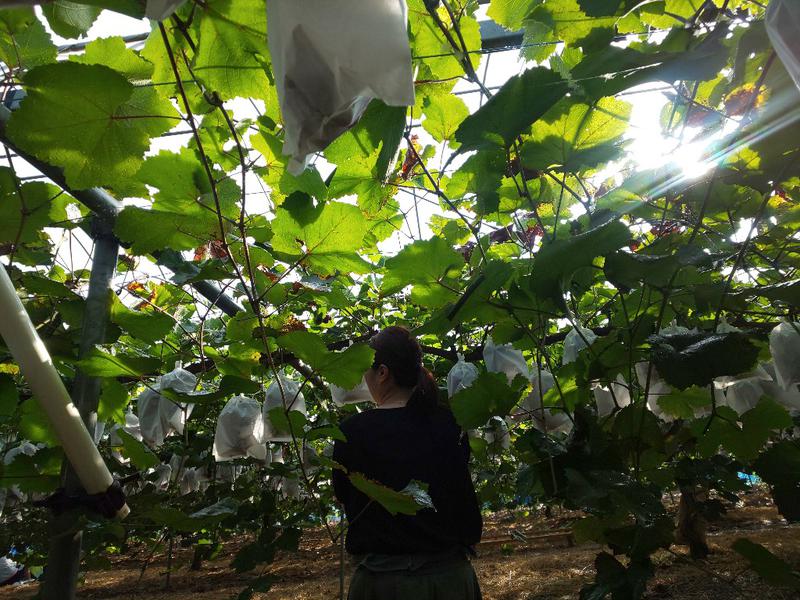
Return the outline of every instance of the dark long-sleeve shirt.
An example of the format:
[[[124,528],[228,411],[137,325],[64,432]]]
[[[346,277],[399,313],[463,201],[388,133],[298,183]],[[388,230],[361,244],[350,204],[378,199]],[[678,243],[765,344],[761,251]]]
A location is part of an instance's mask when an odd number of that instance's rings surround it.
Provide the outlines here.
[[[482,520],[475,491],[468,469],[469,445],[449,410],[439,409],[432,415],[422,416],[407,408],[369,410],[346,419],[340,426],[348,441],[335,443],[333,458],[351,472],[358,472],[399,492],[413,480],[427,483],[435,509],[425,508],[413,515],[392,515],[377,502],[370,503],[368,497],[354,487],[346,475],[336,468],[333,473],[334,494],[344,505],[349,524],[346,540],[346,550],[352,554],[410,554],[442,551],[457,547],[471,547],[481,539]]]

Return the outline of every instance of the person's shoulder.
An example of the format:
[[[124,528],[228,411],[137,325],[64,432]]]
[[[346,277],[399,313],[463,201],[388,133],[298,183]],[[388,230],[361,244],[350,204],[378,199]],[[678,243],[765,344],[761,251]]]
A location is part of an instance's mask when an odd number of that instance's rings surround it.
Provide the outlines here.
[[[365,428],[373,418],[372,414],[375,410],[366,410],[362,412],[353,414],[344,419],[339,423],[339,427],[346,437],[350,433],[357,432]]]
[[[432,420],[438,424],[444,426],[458,428],[458,426],[453,413],[450,408],[439,405],[434,411],[432,415]]]

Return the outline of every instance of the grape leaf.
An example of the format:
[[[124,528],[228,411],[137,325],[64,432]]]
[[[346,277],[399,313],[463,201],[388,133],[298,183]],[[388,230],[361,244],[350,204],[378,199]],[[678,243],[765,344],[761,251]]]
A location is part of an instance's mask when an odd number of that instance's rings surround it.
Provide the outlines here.
[[[510,385],[504,373],[482,372],[476,380],[468,387],[456,393],[451,400],[451,408],[458,424],[465,430],[475,429],[486,424],[492,416],[505,417],[517,403],[520,399],[522,391],[527,386],[527,380],[519,375]]]
[[[454,200],[464,197],[468,193],[475,193],[475,211],[481,214],[490,214],[496,212],[500,205],[500,196],[499,191],[507,166],[506,154],[501,148],[490,147],[479,151],[468,158],[447,184],[447,194]]]
[[[709,385],[715,378],[728,375],[733,376],[746,372],[753,368],[759,353],[758,349],[745,334],[737,332],[720,334],[710,333],[669,334],[650,337],[653,361],[659,373],[667,383],[680,389],[684,389],[692,385],[703,386]]]
[[[590,265],[595,257],[608,254],[618,249],[630,240],[631,235],[627,226],[619,221],[611,221],[585,233],[565,239],[559,239],[543,246],[534,257],[530,288],[539,298],[553,302],[557,306],[563,306],[563,292],[569,288],[568,283],[572,276],[579,268]]]
[[[784,587],[788,587],[795,590],[800,590],[800,574],[790,564],[776,556],[760,544],[756,543],[744,538],[739,538],[732,545],[732,549],[745,558],[756,573],[769,584]]]
[[[157,372],[161,364],[159,359],[118,354],[114,355],[96,348],[86,354],[86,357],[76,363],[83,373],[90,376],[107,377],[132,376],[136,377]]]
[[[755,472],[771,486],[773,499],[782,515],[791,522],[800,522],[800,445],[797,440],[790,441],[784,440],[773,445],[765,450],[754,463]]]
[[[6,167],[0,167],[0,240],[17,244],[38,241],[40,231],[45,227],[66,219],[66,204],[74,200],[54,185],[43,182],[32,182],[21,184],[16,178],[12,170]]]
[[[131,80],[146,80],[151,78],[154,68],[152,64],[143,58],[135,51],[127,47],[122,37],[111,37],[109,38],[98,38],[87,45],[83,54],[70,56],[70,60],[76,62],[84,64],[95,64],[104,65],[116,71]]]
[[[12,415],[16,412],[19,399],[19,395],[13,378],[8,374],[4,373],[0,373],[0,417],[4,417]]]
[[[534,67],[517,76],[511,77],[496,94],[482,107],[463,121],[456,132],[455,139],[462,144],[460,151],[472,150],[501,145],[507,147],[521,134],[525,133],[530,126],[547,112],[553,105],[564,97],[568,90],[568,84],[560,75],[542,67]]]
[[[579,171],[585,168],[592,168],[616,158],[621,153],[620,138],[626,130],[632,107],[629,103],[613,98],[603,98],[592,106],[571,100],[560,103],[533,125],[532,139],[522,145],[522,161],[525,167],[542,170],[555,166],[558,170]]]
[[[151,308],[144,310],[131,310],[121,302],[116,294],[111,293],[111,307],[110,318],[112,322],[118,325],[125,331],[135,338],[150,342],[161,341],[175,325],[175,320],[169,315]]]
[[[533,8],[539,4],[538,0],[491,0],[487,14],[490,18],[507,29],[514,30],[521,28],[524,20]]]
[[[434,237],[429,240],[420,240],[406,246],[395,256],[386,261],[384,269],[385,273],[381,287],[382,294],[393,294],[412,284],[410,301],[429,307],[437,307],[454,300],[457,295],[451,288],[458,285],[458,276],[464,265],[464,259],[442,238]]]
[[[433,79],[444,80],[463,75],[463,68],[455,51],[425,7],[425,0],[410,0],[408,4],[410,27],[413,40],[412,55],[431,71]],[[480,28],[476,19],[468,14],[461,14],[458,24],[468,52],[472,52],[468,56],[473,68],[477,68],[480,56],[477,52],[481,47]],[[440,9],[438,14],[451,36],[456,37],[449,17],[445,11]]]
[[[158,458],[145,444],[138,440],[122,429],[118,429],[116,432],[122,442],[122,446],[120,452],[124,457],[130,459],[134,466],[139,470],[146,470],[157,466],[160,462]]]
[[[143,255],[164,248],[170,248],[174,250],[191,250],[208,242],[220,238],[219,225],[211,212],[206,219],[187,219],[185,214],[181,212],[149,210],[134,206],[127,206],[118,216],[114,230],[121,240],[128,242],[133,253]]]
[[[323,200],[328,196],[328,190],[316,168],[308,168],[296,176],[286,170],[290,158],[282,154],[282,139],[264,128],[260,128],[258,135],[254,135],[250,138],[254,149],[260,152],[266,163],[266,167],[258,167],[258,173],[270,187],[272,201],[277,205],[294,192],[303,192],[316,199]]]
[[[436,140],[440,142],[452,139],[460,123],[469,116],[469,111],[463,100],[457,96],[445,94],[427,98],[423,110],[425,117],[422,126]]]
[[[46,162],[63,168],[67,183],[75,190],[106,184],[113,184],[115,180],[134,176],[141,164],[143,154],[149,147],[151,137],[163,134],[175,125],[179,117],[172,104],[157,95],[153,88],[136,88],[120,74],[103,65],[85,65],[67,61],[35,68],[22,77],[27,95],[8,123],[7,134],[20,147]]]
[[[57,50],[42,24],[38,19],[32,8],[5,8],[0,11],[0,60],[12,69],[28,69],[56,61]]]
[[[199,5],[195,19],[199,20],[199,37],[195,58],[194,72],[205,84],[209,90],[217,92],[224,99],[232,99],[236,97],[270,99],[274,86],[267,75],[266,66],[269,55],[266,34],[266,13],[263,2],[256,0],[215,0]]]
[[[372,364],[374,352],[370,347],[364,344],[356,344],[341,352],[329,351],[320,337],[310,332],[304,331],[293,331],[276,339],[279,345],[291,351],[316,371],[325,379],[336,385],[345,389],[352,389],[360,382],[364,373]]]
[[[51,28],[57,35],[67,38],[77,38],[86,34],[101,12],[100,8],[69,0],[56,0],[42,5],[42,12]]]
[[[400,491],[396,491],[380,483],[369,479],[360,473],[353,472],[348,475],[349,478],[354,487],[363,493],[372,500],[376,501],[392,515],[400,514],[411,515],[415,514],[420,510],[427,507],[419,503],[414,494]],[[426,484],[417,484],[423,486]]]
[[[125,415],[124,410],[130,402],[130,396],[127,389],[120,383],[113,379],[105,379],[102,383],[101,392],[97,412],[98,421],[109,422],[114,422],[123,425],[125,424]]]
[[[286,203],[276,210],[276,216],[272,223],[272,227],[275,234],[271,241],[274,251],[283,253],[292,259],[300,259],[321,275],[330,275],[339,272],[355,272],[362,273],[370,270],[370,265],[355,252],[361,248],[369,225],[357,207],[347,204],[336,202],[322,203],[315,207],[308,199],[287,207]]]

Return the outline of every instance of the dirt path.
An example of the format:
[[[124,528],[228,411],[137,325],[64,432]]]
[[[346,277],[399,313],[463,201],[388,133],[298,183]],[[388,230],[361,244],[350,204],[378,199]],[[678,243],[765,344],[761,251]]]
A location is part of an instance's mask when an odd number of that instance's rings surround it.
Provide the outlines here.
[[[594,578],[593,560],[600,546],[592,544],[570,547],[563,535],[534,540],[538,536],[566,529],[575,516],[566,512],[551,518],[518,512],[494,515],[488,519],[475,564],[486,600],[576,600],[580,588]],[[760,600],[787,600],[800,598],[799,594],[770,588],[762,583],[729,547],[737,538],[745,536],[762,544],[794,565],[800,565],[800,527],[786,525],[772,506],[755,497],[745,506],[731,511],[723,521],[711,528],[709,536],[712,554],[707,561],[694,563],[688,559],[684,548],[675,546],[672,553],[663,551],[656,554],[657,574],[647,590],[651,599],[716,600],[756,598]],[[112,559],[113,570],[89,572],[78,596],[85,599],[218,600],[233,598],[255,574],[237,575],[229,567],[230,560],[243,539],[227,545],[220,559],[207,563],[200,572],[189,571],[190,550],[179,550],[173,562],[170,590],[165,589],[166,557],[158,555],[139,583],[139,577],[144,551]],[[308,531],[298,552],[283,554],[268,570],[278,580],[269,593],[255,595],[260,600],[337,600],[339,590],[338,549],[332,548],[319,531]],[[0,600],[32,598],[37,590],[35,584],[0,591]]]

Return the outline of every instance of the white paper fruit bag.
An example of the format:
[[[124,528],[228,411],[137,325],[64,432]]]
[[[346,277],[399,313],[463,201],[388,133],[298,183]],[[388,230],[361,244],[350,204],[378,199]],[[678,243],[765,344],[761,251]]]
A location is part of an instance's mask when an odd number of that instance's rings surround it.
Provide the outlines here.
[[[323,149],[357,122],[372,99],[377,98],[392,106],[406,106],[414,104],[414,85],[407,29],[407,8],[405,0],[267,0],[267,19],[268,41],[284,127],[284,142],[283,153],[292,157],[289,167],[290,172],[297,174],[305,168],[308,156]]]
[[[349,404],[373,401],[371,395],[364,379],[362,378],[361,382],[355,387],[349,390],[342,388],[331,383],[329,385],[333,402],[338,406]]]
[[[280,384],[276,379],[267,388],[263,407],[264,425],[264,440],[272,442],[289,442],[293,440],[291,432],[279,428],[269,417],[269,412],[276,408],[285,408],[291,411],[298,411],[307,416],[305,400],[298,383],[279,374]],[[302,436],[302,432],[294,431],[295,436]]]
[[[266,459],[266,446],[264,442],[264,423],[261,404],[257,401],[248,397],[239,395],[230,399],[218,416],[215,434],[213,449],[215,460],[219,462],[245,457],[252,457],[262,461]]]
[[[448,397],[451,398],[458,392],[471,386],[477,378],[479,374],[478,368],[474,364],[465,362],[463,355],[458,354],[458,360],[448,373],[447,378],[447,383]]]
[[[487,371],[494,372],[505,373],[510,383],[519,374],[529,378],[529,370],[521,351],[515,348],[510,344],[496,345],[490,335],[484,344],[483,356]]]

